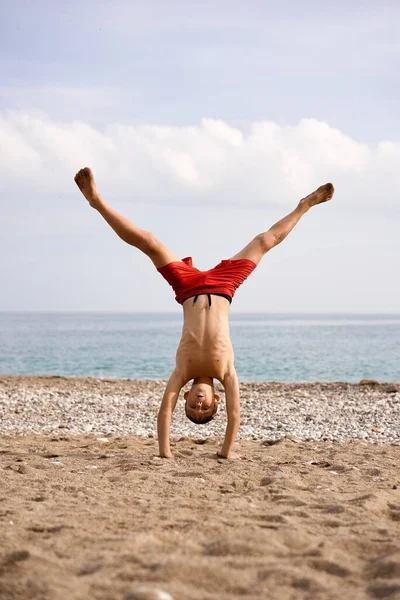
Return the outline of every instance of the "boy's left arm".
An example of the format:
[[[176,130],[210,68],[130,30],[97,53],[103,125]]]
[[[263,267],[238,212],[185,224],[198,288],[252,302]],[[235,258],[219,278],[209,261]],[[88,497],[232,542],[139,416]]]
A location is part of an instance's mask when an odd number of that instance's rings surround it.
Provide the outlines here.
[[[225,390],[225,394],[227,415],[227,425],[224,442],[222,447],[218,454],[222,458],[232,458],[232,449],[239,429],[240,421],[240,398],[238,377],[234,368],[224,377],[223,384]]]

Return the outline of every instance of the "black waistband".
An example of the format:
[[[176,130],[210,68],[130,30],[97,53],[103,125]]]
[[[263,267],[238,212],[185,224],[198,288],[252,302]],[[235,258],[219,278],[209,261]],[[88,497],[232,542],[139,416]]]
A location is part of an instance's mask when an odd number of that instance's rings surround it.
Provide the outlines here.
[[[195,304],[197,300],[199,295],[207,295],[209,304],[209,307],[211,307],[211,295],[213,295],[223,297],[228,300],[231,305],[232,299],[233,298],[228,295],[220,293],[216,293],[210,294],[211,293],[207,293],[205,294],[201,294],[194,296],[193,304]]]

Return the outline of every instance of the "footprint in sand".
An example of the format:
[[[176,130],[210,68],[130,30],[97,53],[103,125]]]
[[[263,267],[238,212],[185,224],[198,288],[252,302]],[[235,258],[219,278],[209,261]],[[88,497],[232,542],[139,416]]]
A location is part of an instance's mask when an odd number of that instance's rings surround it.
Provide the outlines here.
[[[294,508],[299,507],[303,507],[307,505],[307,503],[299,499],[290,496],[282,495],[276,495],[271,497],[271,499],[279,505],[284,505],[294,507]]]
[[[392,553],[386,554],[370,562],[365,568],[365,573],[367,577],[374,580],[379,579],[400,579],[400,552],[396,552]]]
[[[102,565],[97,563],[96,563],[91,564],[89,563],[84,565],[78,570],[77,575],[80,576],[84,576],[93,574],[97,572],[102,569]]]
[[[274,478],[272,477],[263,477],[260,482],[260,486],[267,486],[273,483],[274,482]]]
[[[321,591],[321,586],[311,579],[304,577],[303,578],[293,579],[295,580],[291,583],[293,588],[313,593],[317,593]]]
[[[23,550],[15,551],[13,551],[6,554],[2,562],[3,565],[8,565],[27,560],[27,559],[31,557],[29,551]]]
[[[372,598],[392,600],[397,600],[400,596],[400,585],[396,584],[377,583],[372,585],[367,589],[368,593]]]
[[[179,458],[183,458],[187,456],[193,456],[194,454],[194,452],[190,450],[182,449],[178,451],[177,451],[174,453],[175,457]]]
[[[252,543],[238,540],[234,538],[225,537],[220,539],[219,539],[205,545],[204,549],[204,553],[209,556],[259,556],[260,552],[260,549],[256,542]]]
[[[353,504],[357,506],[363,506],[366,501],[372,499],[376,497],[374,494],[369,493],[350,499],[346,500],[349,504]]]
[[[309,505],[309,508],[319,510],[323,513],[328,514],[339,514],[344,512],[346,510],[345,509],[342,505],[337,505],[315,504]]]
[[[322,559],[318,559],[320,560],[315,560],[310,562],[310,566],[319,571],[322,571],[328,574],[339,577],[343,578],[347,577],[352,573],[346,568],[341,566],[334,562]]]
[[[286,523],[287,521],[284,517],[278,514],[271,514],[267,515],[260,515],[262,516],[258,517],[264,521],[278,523]]]
[[[292,516],[296,517],[307,518],[305,519],[311,518],[309,514],[303,511],[299,510],[300,511],[292,510],[284,510],[283,512],[282,510],[282,515],[287,516]]]
[[[400,511],[398,510],[389,510],[389,518],[393,521],[400,522]]]
[[[272,514],[268,515],[261,515],[258,517],[262,523],[258,523],[261,528],[274,529],[276,529],[275,530],[279,528],[279,524],[284,524],[288,521],[282,515],[276,514]]]
[[[340,522],[335,520],[327,520],[321,523],[321,524],[327,527],[334,528],[338,528],[342,526],[344,524]]]
[[[400,522],[400,504],[396,504],[388,502],[389,516],[389,518],[393,521]]]

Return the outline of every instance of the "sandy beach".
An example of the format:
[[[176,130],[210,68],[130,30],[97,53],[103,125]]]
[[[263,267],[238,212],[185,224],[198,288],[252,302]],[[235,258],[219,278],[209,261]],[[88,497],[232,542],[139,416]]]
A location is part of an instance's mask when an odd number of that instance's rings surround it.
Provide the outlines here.
[[[118,432],[119,420],[106,432],[102,418],[112,388],[115,400],[128,390],[133,413],[149,396],[155,400],[141,410],[147,420],[153,419],[162,382],[111,382],[87,379],[2,377],[0,382],[0,600],[28,599],[47,600],[126,600],[164,597],[138,591],[139,584],[161,589],[175,600],[291,599],[400,598],[400,449],[396,431],[400,394],[394,386],[335,384],[248,384],[244,386],[245,428],[253,420],[254,429],[242,431],[237,447],[239,460],[228,461],[215,457],[222,434],[197,427],[180,435],[179,428],[187,427],[179,410],[172,445],[174,460],[163,460],[157,457],[157,442],[151,430],[140,435],[129,414],[130,431]],[[256,436],[258,405],[267,402],[272,415],[277,413],[280,403],[303,397],[318,412],[321,393],[329,406],[347,394],[353,398],[352,426],[372,429],[370,434],[340,442],[312,440],[298,429],[296,436],[277,426]],[[375,422],[362,420],[355,408],[360,402],[366,412],[376,405]],[[99,425],[90,411],[91,402],[103,396]],[[118,416],[127,415],[126,405],[116,402]],[[334,425],[332,415],[321,435]],[[49,406],[49,397],[58,407],[56,414]],[[87,432],[79,432],[81,420]],[[375,439],[381,424],[380,441]],[[296,402],[302,416],[302,402]],[[42,414],[47,402],[48,415]]]

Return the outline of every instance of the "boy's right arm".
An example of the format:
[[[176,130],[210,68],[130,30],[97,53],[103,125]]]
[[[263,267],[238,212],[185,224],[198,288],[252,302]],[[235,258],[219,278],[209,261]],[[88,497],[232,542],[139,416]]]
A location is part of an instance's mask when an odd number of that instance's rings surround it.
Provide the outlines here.
[[[177,371],[174,371],[169,380],[166,387],[158,414],[157,425],[158,432],[159,452],[160,456],[164,458],[173,458],[170,449],[170,428],[172,412],[175,408],[180,391],[184,384],[183,379]]]

